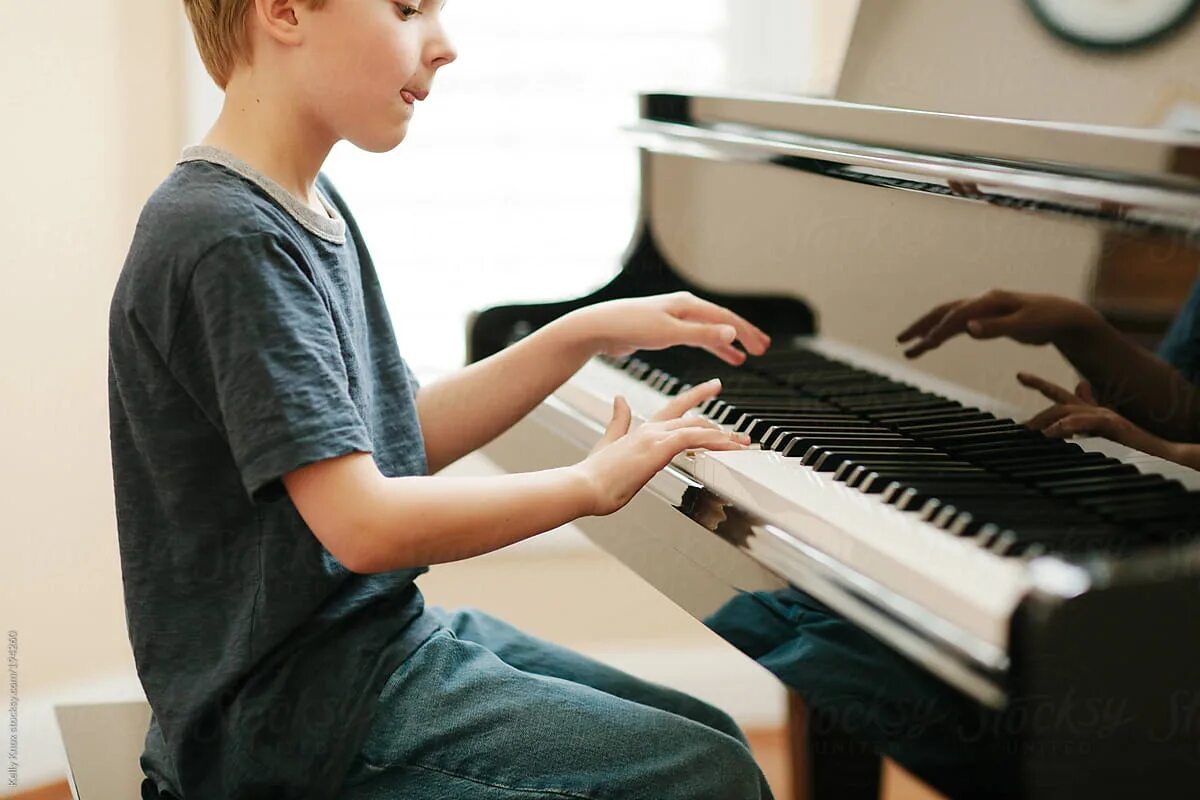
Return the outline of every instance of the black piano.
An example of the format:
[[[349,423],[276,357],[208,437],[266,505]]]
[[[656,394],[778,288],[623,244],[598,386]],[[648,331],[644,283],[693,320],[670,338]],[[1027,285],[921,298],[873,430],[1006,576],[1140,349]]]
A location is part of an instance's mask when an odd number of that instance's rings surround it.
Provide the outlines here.
[[[893,338],[902,326],[936,303],[999,286],[1087,298],[1099,265],[1118,251],[1200,263],[1200,135],[935,113],[812,99],[649,93],[631,132],[641,153],[642,212],[619,274],[589,296],[558,303],[493,308],[475,315],[469,330],[470,359],[481,359],[575,308],[608,299],[686,290],[724,304],[754,321],[774,338],[773,349],[735,369],[698,350],[668,350],[593,361],[485,453],[500,466],[518,472],[577,462],[600,436],[618,392],[645,418],[686,385],[720,376],[725,392],[700,410],[713,421],[751,433],[759,450],[681,455],[618,514],[578,522],[589,537],[786,684],[804,702],[812,797],[878,797],[880,755],[886,755],[950,797],[1191,797],[1200,795],[1200,474],[1100,439],[1050,440],[1021,426],[1033,399],[1012,378],[1018,368],[1064,378],[1054,353],[1009,343],[956,342],[917,362],[905,362]]]

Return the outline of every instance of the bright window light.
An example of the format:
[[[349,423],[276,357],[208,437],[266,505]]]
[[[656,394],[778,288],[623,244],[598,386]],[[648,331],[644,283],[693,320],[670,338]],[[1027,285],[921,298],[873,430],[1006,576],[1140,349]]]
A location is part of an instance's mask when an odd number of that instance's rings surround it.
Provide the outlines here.
[[[366,154],[343,142],[324,168],[353,208],[378,269],[403,355],[418,373],[451,369],[464,361],[466,320],[470,311],[504,303],[547,301],[582,296],[613,276],[635,227],[638,179],[635,147],[618,129],[637,118],[637,91],[660,88],[718,89],[727,75],[725,36],[727,0],[661,0],[618,8],[545,0],[521,4],[519,13],[500,3],[449,3],[442,19],[460,55],[456,62],[441,70],[428,100],[417,105],[406,142],[387,155]]]

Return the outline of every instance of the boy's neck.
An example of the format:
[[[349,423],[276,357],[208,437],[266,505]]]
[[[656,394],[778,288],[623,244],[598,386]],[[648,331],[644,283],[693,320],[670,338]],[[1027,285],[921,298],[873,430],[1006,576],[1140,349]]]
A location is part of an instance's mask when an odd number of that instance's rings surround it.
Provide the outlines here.
[[[240,72],[232,78],[226,88],[224,105],[218,118],[202,143],[229,152],[275,181],[302,202],[321,214],[327,214],[315,191],[316,178],[335,141],[332,137],[314,129],[311,120],[306,120],[294,105],[280,101],[278,97],[258,86],[252,73]]]

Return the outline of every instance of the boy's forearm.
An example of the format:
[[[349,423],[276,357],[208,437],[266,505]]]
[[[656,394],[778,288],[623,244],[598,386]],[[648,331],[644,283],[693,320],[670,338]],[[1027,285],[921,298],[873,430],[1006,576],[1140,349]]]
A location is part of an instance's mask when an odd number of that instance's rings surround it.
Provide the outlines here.
[[[1200,420],[1200,402],[1196,389],[1177,369],[1127,338],[1106,322],[1063,338],[1056,345],[1065,358],[1090,382],[1100,401],[1151,432],[1168,439],[1192,441],[1197,439],[1197,424]]]
[[[1163,457],[1193,469],[1200,470],[1200,444],[1184,443],[1173,442],[1168,445],[1168,452],[1160,455]]]
[[[418,413],[424,437],[430,472],[434,473],[465,455],[485,445],[520,420],[575,373],[597,350],[588,330],[577,316],[567,315],[500,352],[430,383],[420,389],[417,400]]]
[[[489,552],[553,529],[592,512],[595,496],[582,472],[573,467],[492,477],[408,477],[383,479],[369,502],[369,518],[362,522],[360,534],[370,543],[361,549],[365,556],[356,568],[361,572],[374,573],[456,561]]]

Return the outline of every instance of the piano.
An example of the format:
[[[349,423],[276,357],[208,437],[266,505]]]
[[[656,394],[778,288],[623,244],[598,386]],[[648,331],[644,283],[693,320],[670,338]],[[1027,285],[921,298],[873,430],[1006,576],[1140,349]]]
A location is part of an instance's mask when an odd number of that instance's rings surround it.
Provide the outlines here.
[[[771,334],[773,348],[735,369],[699,350],[675,349],[594,360],[484,453],[510,472],[548,468],[580,460],[602,434],[617,393],[644,420],[686,386],[720,376],[724,392],[694,412],[754,437],[756,450],[681,454],[618,513],[578,521],[583,533],[786,684],[807,707],[810,797],[878,797],[880,753],[952,797],[1182,797],[1200,792],[1200,473],[1100,439],[1049,440],[1019,424],[1037,402],[1012,379],[1016,369],[1067,374],[1052,352],[1005,343],[958,342],[918,361],[906,363],[893,339],[901,327],[934,304],[997,286],[1085,297],[1095,268],[1114,239],[1200,263],[1200,134],[943,113],[798,97],[645,93],[631,134],[640,151],[641,203],[636,232],[615,278],[586,297],[555,303],[495,307],[474,315],[468,334],[469,359],[482,359],[575,308],[615,298],[685,290],[730,307]]]

